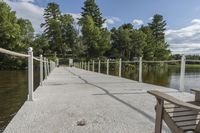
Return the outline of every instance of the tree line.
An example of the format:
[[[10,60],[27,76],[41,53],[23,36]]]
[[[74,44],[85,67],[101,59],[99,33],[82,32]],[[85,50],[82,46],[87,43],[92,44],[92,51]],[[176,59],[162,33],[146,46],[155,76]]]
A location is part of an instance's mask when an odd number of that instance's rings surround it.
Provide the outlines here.
[[[77,59],[107,58],[121,58],[124,60],[132,60],[138,57],[142,57],[146,60],[162,60],[172,58],[170,49],[169,51],[169,46],[165,40],[166,22],[161,14],[154,14],[152,21],[146,25],[142,25],[140,28],[136,28],[130,23],[123,24],[117,28],[115,27],[111,29],[103,26],[106,20],[102,15],[100,9],[94,0],[85,0],[82,8],[81,17],[76,21],[71,14],[62,14],[58,4],[53,2],[48,4],[44,11],[44,23],[40,24],[43,29],[43,33],[35,35],[31,22],[29,20],[16,17],[16,13],[4,2],[0,2],[0,38],[1,40],[0,47],[11,50],[23,53],[27,53],[27,48],[31,46],[34,48],[34,54],[38,55],[42,54],[50,57],[57,56],[61,58],[71,57]],[[20,60],[16,58],[0,54],[0,63],[1,69],[9,68],[8,66],[16,68],[22,66],[26,66],[26,62]]]

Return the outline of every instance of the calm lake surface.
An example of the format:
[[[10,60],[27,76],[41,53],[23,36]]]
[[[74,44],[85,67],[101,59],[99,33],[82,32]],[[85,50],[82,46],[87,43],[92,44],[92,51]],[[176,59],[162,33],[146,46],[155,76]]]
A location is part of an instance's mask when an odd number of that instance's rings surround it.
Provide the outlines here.
[[[13,117],[27,99],[27,71],[0,71],[0,132],[4,131],[3,130]],[[163,86],[170,87],[175,89],[179,89],[180,68],[176,66],[170,66],[162,68],[147,70],[143,70],[143,82]],[[191,88],[200,88],[200,67],[186,67],[185,86],[188,92]],[[135,80],[138,80],[138,71],[136,68],[135,70],[125,69],[125,67],[123,67],[122,76],[123,77]],[[35,68],[34,77],[34,88],[38,87],[39,83],[39,70]],[[118,75],[118,67],[114,67],[114,65],[110,65],[110,74],[113,75]],[[102,65],[101,69],[102,73],[106,73],[106,65]],[[96,65],[95,68],[99,68]]]
[[[14,116],[26,100],[27,98],[28,86],[27,75],[27,71],[0,71],[0,132],[3,132],[3,130]],[[36,68],[36,70],[34,73],[34,88],[36,88],[39,84],[39,72]]]

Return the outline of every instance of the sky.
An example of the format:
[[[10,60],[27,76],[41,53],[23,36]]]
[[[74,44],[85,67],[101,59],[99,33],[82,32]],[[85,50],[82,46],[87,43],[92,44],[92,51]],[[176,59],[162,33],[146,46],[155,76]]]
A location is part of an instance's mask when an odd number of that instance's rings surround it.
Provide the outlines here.
[[[175,54],[200,54],[200,0],[138,0],[96,0],[97,5],[99,6],[102,13],[103,17],[107,19],[104,26],[110,29],[113,27],[117,27],[125,23],[132,23],[136,29],[142,25],[146,25],[151,21],[153,14],[162,14],[167,23],[167,29],[165,33],[166,35],[166,40],[170,46],[171,51]],[[62,13],[68,13],[72,15],[76,19],[80,17],[81,8],[83,5],[84,0],[3,0],[9,4],[11,8],[15,11],[18,18],[23,17],[21,18],[29,19],[32,23],[36,33],[41,33],[42,29],[40,28],[40,24],[44,21],[43,16],[43,12],[49,2],[55,2],[59,4]]]

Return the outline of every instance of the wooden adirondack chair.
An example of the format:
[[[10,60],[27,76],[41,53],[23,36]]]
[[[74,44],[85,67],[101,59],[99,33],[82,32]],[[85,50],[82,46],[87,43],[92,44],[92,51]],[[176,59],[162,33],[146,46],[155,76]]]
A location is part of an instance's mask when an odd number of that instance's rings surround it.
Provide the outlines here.
[[[197,100],[197,101],[191,102],[184,102],[173,97],[167,94],[157,91],[149,91],[147,92],[155,96],[157,100],[156,111],[155,131],[155,133],[161,133],[162,129],[162,121],[164,120],[167,125],[172,132],[173,133],[196,133],[200,133],[200,110],[200,106],[196,106],[199,104],[200,98],[200,91],[194,90],[192,90],[196,92],[195,95],[195,100]]]

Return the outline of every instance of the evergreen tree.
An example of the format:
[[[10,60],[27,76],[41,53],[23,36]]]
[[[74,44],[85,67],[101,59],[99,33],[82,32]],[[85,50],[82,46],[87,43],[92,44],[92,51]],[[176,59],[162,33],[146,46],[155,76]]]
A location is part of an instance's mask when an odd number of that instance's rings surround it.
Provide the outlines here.
[[[166,22],[167,21],[163,20],[163,16],[158,14],[157,14],[153,16],[153,19],[151,23],[149,23],[149,26],[153,32],[152,32],[154,37],[156,41],[156,42],[160,42],[164,43],[165,41],[165,35],[164,31],[166,30],[165,25],[166,27]]]
[[[156,14],[156,16],[155,14],[151,23],[149,23],[149,26],[152,31],[152,36],[153,34],[155,46],[154,57],[155,60],[168,59],[170,57],[170,53],[171,53],[169,49],[169,45],[165,42],[165,33],[166,27],[165,29],[166,23],[166,22],[167,21],[163,20],[163,16],[158,14]]]
[[[128,59],[133,59],[135,57],[143,57],[144,53],[144,48],[147,44],[146,41],[146,36],[142,31],[138,30],[133,30],[131,33],[131,38],[130,36],[131,40],[131,57]]]
[[[106,29],[101,29],[100,38],[98,42],[99,46],[98,51],[98,56],[103,57],[101,56],[105,56],[104,55],[111,47],[110,38],[111,40],[111,33]]]
[[[85,21],[83,20],[87,18],[87,16],[91,16],[95,24],[95,26],[100,27],[98,28],[102,28],[102,26],[105,21],[105,19],[103,19],[102,15],[99,8],[95,2],[95,0],[86,0],[84,3],[84,7],[82,7],[83,12],[82,10],[81,14],[82,18],[81,17],[81,22]]]
[[[86,50],[87,57],[94,57],[103,56],[107,50],[111,48],[110,41],[110,36],[111,36],[108,30],[103,28],[102,29],[103,23],[106,21],[102,18],[101,14],[102,15],[99,8],[98,7],[95,2],[95,0],[86,0],[84,3],[84,7],[81,9],[83,10],[81,14],[82,16],[79,22],[79,23],[82,27],[82,31],[83,45],[85,46]]]
[[[130,55],[131,45],[131,33],[133,29],[132,25],[130,24],[124,24],[117,29],[113,29],[111,30],[112,34],[111,43],[112,41],[112,50],[113,48],[114,52],[118,52],[117,51],[119,52],[119,57],[123,58],[124,59],[129,59]]]
[[[94,22],[91,16],[87,16],[83,23],[82,31],[83,37],[83,42],[85,46],[87,51],[86,50],[87,57],[95,57],[99,56],[97,55],[98,49],[99,47],[98,42],[100,38],[101,32],[100,34],[100,29],[97,27],[96,27]]]
[[[75,46],[77,42],[77,38],[78,34],[75,29],[73,24],[74,22],[74,20],[72,16],[68,14],[65,14],[61,16],[61,20],[62,28],[61,26],[62,32],[63,46],[65,46],[65,49],[69,49],[67,50],[72,52],[72,55],[74,58],[75,54],[74,56],[75,50],[76,52]]]
[[[154,56],[155,50],[156,48],[154,44],[155,42],[152,32],[152,31],[149,26],[143,26],[139,29],[146,35],[146,44],[143,49],[143,58],[146,60],[154,60]]]
[[[61,53],[63,56],[66,50],[64,46],[63,47],[62,37],[61,24],[60,20],[61,14],[59,7],[59,5],[55,3],[49,3],[47,7],[44,11],[44,15],[45,23],[41,24],[41,27],[44,28],[44,33],[46,37],[47,37],[49,42],[50,48],[53,54],[54,52]]]

